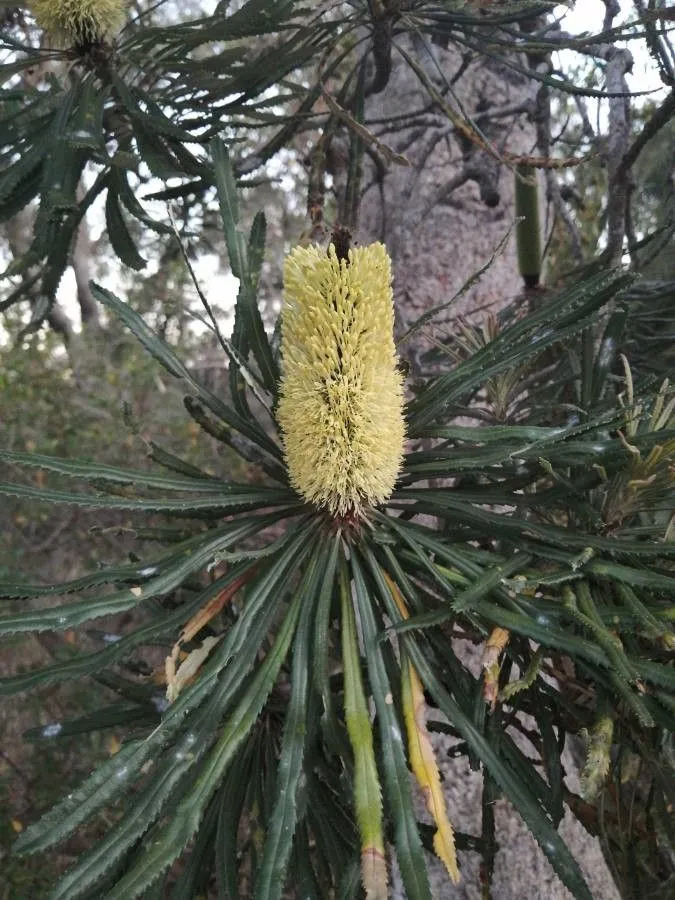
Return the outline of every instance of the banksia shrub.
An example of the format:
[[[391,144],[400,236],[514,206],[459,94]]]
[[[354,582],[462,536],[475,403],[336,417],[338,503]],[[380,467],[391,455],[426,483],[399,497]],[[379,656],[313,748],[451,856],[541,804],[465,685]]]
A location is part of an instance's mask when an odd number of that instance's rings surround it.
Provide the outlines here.
[[[592,825],[588,802],[568,789],[560,759],[567,735],[591,734],[584,789],[624,784],[613,769],[612,740],[640,757],[654,817],[667,810],[667,732],[672,729],[675,676],[671,663],[675,546],[672,541],[674,428],[669,388],[631,386],[623,401],[598,384],[584,395],[605,398],[601,406],[574,407],[584,422],[567,417],[579,371],[564,364],[535,378],[537,358],[562,344],[570,354],[631,278],[612,272],[597,272],[501,330],[455,366],[413,384],[405,413],[407,445],[403,453],[402,384],[395,367],[388,258],[380,244],[343,254],[314,247],[293,251],[287,262],[280,359],[265,330],[256,297],[266,226],[258,214],[248,235],[239,226],[235,180],[223,145],[213,144],[214,167],[230,260],[240,283],[232,341],[219,334],[230,368],[230,397],[215,395],[130,306],[95,284],[92,292],[186,388],[185,409],[203,430],[240,454],[252,476],[237,482],[228,471],[208,473],[151,443],[160,471],[141,471],[0,450],[0,462],[46,472],[35,484],[9,477],[0,494],[175,520],[174,541],[148,558],[105,567],[61,585],[0,582],[0,635],[48,631],[69,635],[48,666],[0,678],[0,693],[10,694],[93,675],[123,698],[71,720],[48,723],[35,735],[46,741],[112,726],[122,738],[120,750],[18,838],[18,853],[49,849],[106,810],[107,829],[55,886],[51,899],[214,896],[281,900],[286,885],[301,896],[388,899],[390,854],[395,854],[408,899],[431,900],[427,854],[440,858],[450,880],[461,878],[461,853],[480,853],[485,884],[489,885],[497,849],[493,803],[503,793],[520,815],[576,900],[593,900],[578,865],[557,829],[568,807]],[[443,733],[483,778],[482,823],[476,833],[463,832],[443,791],[437,733]],[[504,421],[491,426],[480,408],[487,381],[508,372],[525,373]],[[483,646],[483,670],[475,674],[457,650],[458,639]],[[79,492],[48,480],[65,476],[90,486]],[[612,522],[602,519],[612,497]],[[105,631],[89,629],[105,616]],[[596,731],[605,716],[614,727]]]
[[[51,33],[64,42],[79,45],[98,41],[121,26],[124,19],[125,0],[31,0],[29,5],[35,16],[38,25],[46,31]]]
[[[291,483],[305,499],[337,516],[362,515],[366,509],[379,504],[390,497],[402,462],[404,433],[402,377],[398,369],[393,337],[393,303],[390,260],[384,246],[380,243],[349,251],[348,258],[339,259],[332,243],[327,251],[320,247],[296,248],[286,260],[284,272],[284,305],[282,309],[282,367],[281,396],[278,411]]]

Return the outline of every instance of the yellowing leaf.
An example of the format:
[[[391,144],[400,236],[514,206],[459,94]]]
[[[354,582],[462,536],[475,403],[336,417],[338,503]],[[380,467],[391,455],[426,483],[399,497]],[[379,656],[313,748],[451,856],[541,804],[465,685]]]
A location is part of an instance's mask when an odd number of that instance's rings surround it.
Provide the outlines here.
[[[438,767],[426,724],[426,708],[422,684],[413,666],[403,652],[401,657],[402,699],[408,742],[409,759],[414,774],[423,792],[427,808],[437,828],[433,841],[435,852],[444,864],[452,881],[457,884],[461,878],[457,862],[453,828],[449,820]],[[384,573],[387,584],[402,616],[407,619],[409,614],[403,597],[398,587],[388,574]]]
[[[175,660],[172,656],[167,658],[167,698],[171,703],[176,699],[181,691],[201,667],[215,645],[220,641],[220,637],[209,636],[204,639],[200,647],[190,652],[182,663],[177,671],[175,671]]]
[[[423,792],[427,808],[437,827],[433,840],[434,850],[445,866],[452,881],[458,884],[460,877],[457,861],[453,829],[448,817],[440,776],[433,748],[426,725],[426,706],[421,682],[412,664],[402,660],[402,700],[407,733],[410,763],[414,774]]]
[[[254,566],[236,579],[226,588],[206,603],[185,625],[181,631],[177,642],[173,646],[171,654],[166,659],[163,673],[156,671],[153,675],[154,682],[158,684],[167,683],[167,697],[171,702],[185,683],[185,680],[180,681],[176,673],[176,664],[181,655],[183,644],[193,640],[198,634],[224,607],[234,596],[241,587],[250,580],[256,570]],[[210,641],[209,647],[213,646],[214,638],[206,638],[197,654]],[[186,671],[185,678],[192,677],[193,672],[188,676]],[[187,654],[183,654],[182,660],[186,660]],[[185,662],[181,667],[182,674]],[[196,662],[200,657],[194,657]]]
[[[486,702],[490,704],[490,709],[494,710],[497,700],[499,688],[499,674],[500,670],[499,659],[509,640],[511,634],[505,629],[496,626],[491,633],[483,651],[482,666],[484,674],[483,696]]]

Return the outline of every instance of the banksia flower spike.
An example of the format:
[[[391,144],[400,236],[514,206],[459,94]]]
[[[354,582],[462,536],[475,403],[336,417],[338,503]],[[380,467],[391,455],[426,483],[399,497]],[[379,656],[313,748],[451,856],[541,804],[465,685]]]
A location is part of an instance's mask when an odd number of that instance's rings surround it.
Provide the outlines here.
[[[64,41],[78,45],[100,40],[108,33],[120,27],[124,18],[125,0],[32,0],[29,4],[39,26]]]
[[[292,484],[305,499],[339,517],[362,516],[366,509],[383,502],[391,495],[402,460],[405,435],[402,376],[398,370],[393,335],[393,296],[391,286],[391,262],[383,244],[376,243],[349,251],[340,259],[332,243],[327,252],[316,246],[294,249],[286,260],[284,272],[284,305],[282,311],[282,379],[278,418],[282,431],[289,474]]]

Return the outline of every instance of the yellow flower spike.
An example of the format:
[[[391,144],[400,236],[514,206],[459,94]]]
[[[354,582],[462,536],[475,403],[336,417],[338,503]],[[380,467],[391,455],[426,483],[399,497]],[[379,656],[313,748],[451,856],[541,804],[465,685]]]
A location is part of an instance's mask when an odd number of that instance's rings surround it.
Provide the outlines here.
[[[50,32],[66,42],[78,44],[102,39],[106,34],[119,28],[124,20],[125,0],[32,0],[28,4],[36,19],[38,25],[44,30]]]
[[[284,271],[284,305],[282,311],[282,365],[281,396],[277,414],[282,433],[291,483],[306,500],[336,516],[362,516],[366,509],[385,501],[391,495],[402,462],[405,431],[403,408],[403,378],[398,369],[393,336],[393,297],[391,285],[391,262],[383,244],[378,243],[348,251],[348,259],[338,258],[333,244],[327,252],[318,246],[294,249],[286,259]]]
[[[449,820],[438,767],[426,724],[426,706],[422,683],[413,665],[402,650],[401,656],[402,702],[408,740],[408,750],[411,768],[422,790],[427,808],[433,819],[437,829],[433,839],[434,850],[445,866],[451,880],[457,885],[461,878],[457,861],[453,827]],[[384,573],[390,591],[403,617],[408,618],[408,611],[404,600],[396,584]]]

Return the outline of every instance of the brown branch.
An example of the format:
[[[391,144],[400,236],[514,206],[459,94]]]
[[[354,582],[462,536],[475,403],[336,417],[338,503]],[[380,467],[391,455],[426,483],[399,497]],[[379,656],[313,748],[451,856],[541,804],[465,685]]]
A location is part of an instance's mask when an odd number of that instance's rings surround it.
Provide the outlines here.
[[[79,304],[82,323],[91,323],[96,324],[98,320],[98,307],[89,286],[91,274],[90,269],[90,261],[92,257],[92,244],[85,216],[83,217],[78,226],[72,248],[71,261],[76,283],[78,304]],[[77,200],[81,203],[85,195],[84,187],[80,184],[77,191]]]
[[[392,67],[392,28],[394,15],[398,13],[398,2],[386,2],[386,0],[370,0],[370,10],[373,29],[372,34],[372,51],[375,68],[374,77],[367,87],[365,92],[367,96],[379,93],[384,90],[390,79]]]
[[[622,255],[626,223],[625,219],[626,201],[628,190],[628,170],[621,164],[627,149],[630,132],[630,106],[628,97],[615,96],[609,100],[608,131],[605,156],[609,177],[607,209],[607,219],[608,237],[605,255],[610,264],[619,263]],[[628,91],[625,75],[631,69],[633,61],[630,53],[626,50],[615,50],[608,58],[606,70],[606,83],[608,91],[615,94]]]

